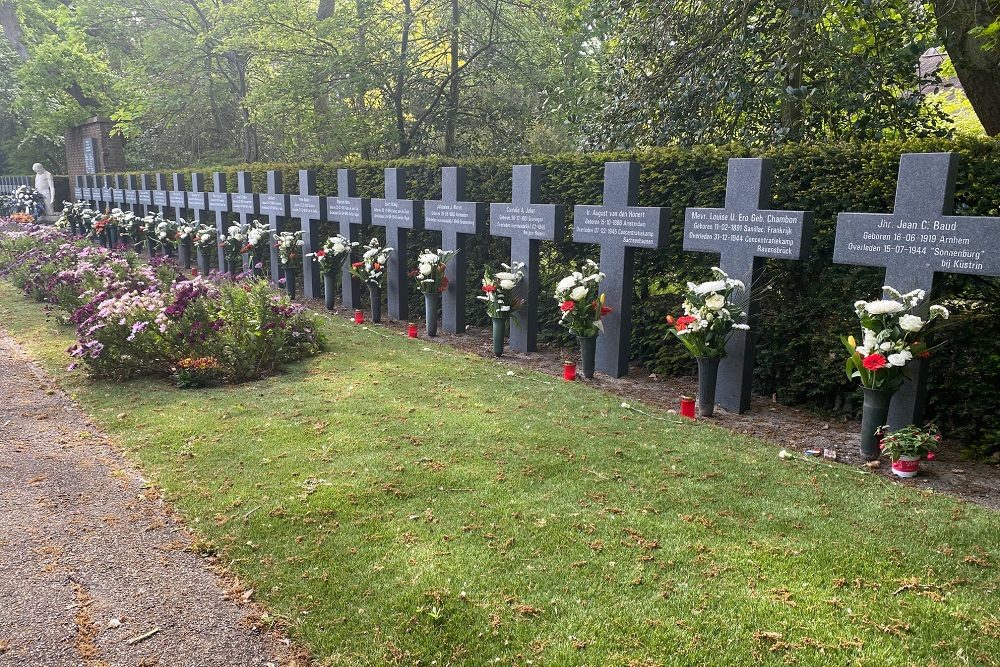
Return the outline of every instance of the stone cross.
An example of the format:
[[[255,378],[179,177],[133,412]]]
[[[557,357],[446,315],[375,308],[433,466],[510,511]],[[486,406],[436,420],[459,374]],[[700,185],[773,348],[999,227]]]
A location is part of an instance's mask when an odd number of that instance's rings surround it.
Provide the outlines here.
[[[511,263],[523,263],[524,278],[517,294],[524,299],[524,305],[512,315],[513,324],[510,328],[510,344],[512,349],[522,352],[533,352],[537,350],[537,323],[540,287],[539,270],[539,249],[541,240],[562,240],[565,233],[565,206],[540,204],[542,167],[533,165],[517,165],[513,167],[512,203],[491,203],[490,208],[490,233],[494,236],[506,236],[511,238]]]
[[[163,218],[166,219],[169,217],[167,212],[168,204],[168,196],[169,188],[165,174],[158,173],[154,175],[154,185],[152,191],[152,202],[158,209]]]
[[[918,288],[930,294],[936,272],[1000,276],[1000,217],[953,216],[953,206],[958,160],[955,153],[928,153],[901,155],[893,214],[839,213],[834,253],[836,263],[885,267],[885,284],[905,293]],[[926,397],[927,360],[915,359],[906,366],[910,377],[892,398],[889,419],[890,426],[895,429],[921,421]],[[919,314],[923,316],[930,307],[926,299]]]
[[[230,195],[227,190],[227,181],[225,172],[213,172],[213,192],[208,193],[208,208],[215,213],[215,224],[217,232],[217,239],[221,240],[222,236],[228,234],[228,217],[230,209]],[[227,269],[226,254],[220,242],[217,251],[219,270],[224,273]]]
[[[278,234],[284,230],[283,218],[288,215],[289,207],[289,196],[283,193],[283,181],[282,172],[277,170],[268,170],[267,175],[267,194],[259,194],[259,212],[268,217],[270,234],[270,269],[273,282],[278,283],[282,276],[280,260],[275,242]]]
[[[635,206],[638,200],[640,165],[636,162],[606,162],[603,198],[604,206],[576,205],[574,211],[573,240],[580,243],[594,243],[600,246],[600,269],[607,276],[600,286],[612,311],[603,318],[604,332],[598,337],[597,346],[596,369],[615,377],[627,375],[632,317],[631,307],[633,295],[634,253],[636,248],[660,249],[667,243],[668,208]]]
[[[113,179],[112,190],[112,198],[113,200],[119,208],[124,209],[126,203],[125,198],[124,179],[120,174],[116,174],[111,178]]]
[[[100,190],[97,185],[97,176],[93,174],[85,177],[86,179],[87,187],[85,191],[88,200],[95,209],[99,209],[100,194]]]
[[[101,199],[104,203],[106,209],[113,208],[114,201],[111,177],[109,174],[104,174],[99,177],[101,182]]]
[[[124,195],[125,201],[131,211],[135,215],[139,215],[138,196],[138,191],[137,179],[135,175],[127,175],[125,178],[125,188]]]
[[[719,266],[732,278],[744,281],[746,288],[743,299],[751,331],[733,331],[726,348],[727,353],[720,363],[717,402],[731,412],[743,413],[750,408],[753,373],[754,345],[759,329],[759,304],[751,297],[752,286],[758,282],[763,272],[765,258],[801,260],[808,255],[812,226],[812,212],[767,210],[773,178],[773,161],[769,159],[749,158],[731,158],[729,162],[724,208],[686,208],[683,246],[685,250],[715,253],[721,256]]]
[[[303,245],[301,250],[303,267],[304,295],[307,299],[321,298],[323,291],[321,274],[316,264],[303,255],[316,252],[321,246],[322,241],[319,237],[319,230],[313,226],[313,222],[323,220],[325,214],[317,192],[315,171],[310,170],[299,170],[299,195],[290,195],[290,206],[291,216],[299,218],[301,223]]]
[[[350,241],[361,243],[361,225],[371,224],[371,203],[369,199],[357,197],[356,172],[350,169],[337,169],[337,197],[326,197],[327,219],[338,223],[338,232]],[[361,306],[360,282],[350,274],[351,265],[358,253],[352,251],[343,263],[342,286],[342,297],[345,308],[355,309]]]
[[[464,167],[442,167],[442,200],[425,200],[424,205],[424,229],[440,231],[442,236],[441,250],[457,250],[458,254],[446,266],[446,274],[449,284],[442,296],[442,328],[446,333],[459,334],[466,332],[466,304],[468,260],[465,249],[468,238],[486,233],[487,204],[465,201],[466,181],[466,171]]]
[[[172,189],[168,194],[168,203],[174,210],[175,220],[179,220],[185,217],[187,205],[187,193],[185,189],[184,177],[182,173],[172,173]]]
[[[73,195],[75,201],[83,201],[83,191],[85,186],[84,183],[84,178],[81,174],[74,177],[74,182]]]
[[[141,208],[141,212],[142,216],[146,216],[151,212],[152,198],[152,180],[148,174],[142,174],[140,177],[140,188],[137,192],[137,201]]]
[[[408,296],[407,253],[408,229],[418,230],[423,229],[423,201],[404,199],[407,183],[405,168],[386,168],[384,172],[385,182],[385,199],[371,199],[371,214],[372,224],[386,227],[386,246],[394,248],[386,266],[388,310],[390,319],[401,320],[408,320]]]
[[[194,222],[201,222],[203,212],[208,211],[208,198],[205,187],[205,178],[204,174],[196,172],[191,172],[191,190],[187,192],[187,198],[188,206],[192,212],[192,218]]]

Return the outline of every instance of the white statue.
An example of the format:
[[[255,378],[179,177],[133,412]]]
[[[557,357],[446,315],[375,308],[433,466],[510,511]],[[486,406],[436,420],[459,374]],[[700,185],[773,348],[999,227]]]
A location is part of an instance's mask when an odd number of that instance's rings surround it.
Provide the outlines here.
[[[46,170],[40,163],[35,163],[32,168],[36,175],[35,182],[35,189],[43,196],[45,209],[45,216],[54,216],[54,211],[53,206],[55,194],[54,180],[51,173]]]

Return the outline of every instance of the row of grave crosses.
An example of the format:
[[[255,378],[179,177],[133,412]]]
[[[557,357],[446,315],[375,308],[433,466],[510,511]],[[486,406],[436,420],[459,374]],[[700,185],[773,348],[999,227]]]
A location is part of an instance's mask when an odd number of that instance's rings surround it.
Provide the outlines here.
[[[421,201],[406,198],[407,182],[404,168],[386,168],[384,199],[358,198],[354,170],[338,169],[337,196],[318,197],[314,172],[301,170],[298,195],[283,194],[281,172],[267,172],[267,194],[253,194],[250,172],[237,172],[237,192],[228,193],[225,173],[213,173],[213,192],[205,191],[203,174],[192,174],[192,189],[184,192],[182,174],[173,174],[171,190],[164,176],[80,176],[75,189],[77,200],[131,206],[137,214],[159,210],[165,217],[191,210],[195,218],[212,211],[220,234],[226,233],[228,213],[237,213],[243,225],[254,215],[267,216],[271,232],[281,232],[285,219],[298,218],[306,252],[314,252],[322,243],[313,224],[323,220],[339,223],[340,234],[359,243],[363,223],[386,227],[386,244],[396,249],[387,266],[388,315],[395,320],[408,320],[407,233],[411,230],[440,230],[443,250],[462,250],[469,238],[486,233],[489,210],[489,234],[511,238],[511,261],[524,263],[524,308],[514,314],[511,348],[528,353],[537,350],[537,317],[540,290],[538,266],[540,241],[562,240],[565,229],[565,207],[540,203],[541,169],[531,164],[513,168],[512,202],[486,204],[466,201],[464,168],[442,168],[442,199]],[[902,155],[893,214],[840,213],[833,260],[839,263],[886,267],[886,283],[903,292],[919,288],[930,293],[935,272],[1000,275],[1000,218],[951,216],[958,157],[951,153]],[[720,254],[720,269],[747,284],[745,295],[750,331],[733,334],[720,369],[718,403],[739,414],[750,408],[754,340],[760,319],[751,288],[760,281],[765,258],[795,260],[808,256],[813,213],[768,209],[774,166],[770,159],[732,158],[729,163],[725,204],[722,208],[687,208],[684,223],[684,250]],[[602,205],[576,205],[574,211],[573,241],[599,245],[607,304],[612,308],[598,342],[597,369],[617,378],[628,373],[635,250],[663,248],[667,239],[668,209],[638,206],[639,166],[636,162],[606,163]],[[449,286],[442,301],[442,326],[447,333],[464,332],[467,260],[461,251],[448,268]],[[919,421],[925,400],[926,361],[914,360],[911,379],[894,397],[889,421],[895,426]],[[348,262],[344,265],[343,302],[348,309],[360,306],[359,284],[350,278]],[[312,263],[304,262],[305,298],[316,298],[321,292],[321,275]],[[271,249],[271,276],[277,281],[280,267],[275,249]],[[220,267],[226,261],[220,249]]]

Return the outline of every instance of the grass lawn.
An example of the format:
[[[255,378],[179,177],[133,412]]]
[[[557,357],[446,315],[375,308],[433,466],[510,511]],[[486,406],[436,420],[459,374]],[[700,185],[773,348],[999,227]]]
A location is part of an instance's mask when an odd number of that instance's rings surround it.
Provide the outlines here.
[[[1000,665],[1000,516],[946,497],[907,489],[850,468],[776,457],[781,444],[761,442],[708,426],[662,422],[620,407],[620,398],[527,372],[508,377],[507,368],[445,347],[359,327],[339,319],[328,324],[332,350],[280,377],[228,389],[180,391],[161,382],[93,383],[63,372],[72,331],[46,319],[42,306],[24,300],[8,283],[0,283],[0,320],[130,454],[234,572],[324,665],[647,665],[742,664],[857,665]]]

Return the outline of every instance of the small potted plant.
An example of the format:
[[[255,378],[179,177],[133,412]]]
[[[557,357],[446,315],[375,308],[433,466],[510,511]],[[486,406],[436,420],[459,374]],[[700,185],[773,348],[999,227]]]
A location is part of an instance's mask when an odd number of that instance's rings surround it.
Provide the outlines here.
[[[875,435],[881,439],[880,448],[883,456],[888,456],[892,462],[892,470],[895,475],[906,478],[915,476],[918,472],[920,460],[936,450],[941,438],[938,428],[933,423],[922,428],[915,425],[910,425],[893,432],[885,425],[878,428]]]
[[[323,277],[324,287],[325,306],[329,311],[334,308],[336,289],[337,285],[336,274],[342,268],[344,260],[348,257],[352,249],[359,244],[352,242],[344,236],[337,234],[326,239],[322,247],[315,252],[307,255],[315,261]]]
[[[750,327],[742,321],[747,316],[740,301],[745,288],[742,282],[731,278],[719,268],[712,267],[712,280],[696,284],[689,281],[682,306],[683,315],[675,317],[669,314],[665,319],[672,327],[670,333],[680,341],[696,360],[698,365],[698,408],[701,416],[713,416],[714,410],[718,370],[721,359],[726,355],[726,345],[734,331],[747,331]]]
[[[484,294],[476,297],[486,303],[488,315],[491,317],[493,325],[493,352],[496,357],[502,356],[507,323],[510,319],[511,313],[519,309],[523,305],[524,300],[515,296],[515,292],[523,277],[523,263],[514,263],[513,265],[501,264],[502,271],[493,274],[487,269],[484,274],[482,282],[482,290]]]
[[[441,295],[448,287],[449,281],[445,274],[447,263],[454,258],[458,251],[439,249],[435,251],[425,249],[418,255],[416,268],[411,271],[409,275],[415,279],[418,288],[424,295],[427,332],[429,337],[437,336],[438,318]]]
[[[372,322],[378,324],[381,320],[381,295],[387,263],[394,249],[390,247],[382,247],[378,239],[372,238],[368,244],[364,246],[365,251],[361,261],[352,263],[350,272],[352,276],[368,286],[371,304]]]
[[[886,422],[892,395],[904,383],[906,365],[915,358],[929,356],[930,351],[925,342],[927,324],[937,318],[947,319],[950,314],[943,306],[930,306],[927,321],[914,313],[925,297],[925,292],[919,289],[903,294],[889,286],[883,286],[884,293],[889,297],[870,301],[858,300],[855,304],[855,310],[862,327],[862,340],[859,345],[854,336],[841,336],[841,340],[849,355],[844,369],[849,380],[860,380],[864,394],[862,417],[861,454],[871,461],[878,458],[876,429]]]
[[[559,281],[555,291],[555,297],[562,312],[559,323],[568,329],[577,339],[581,349],[582,364],[582,374],[588,379],[593,377],[595,366],[597,336],[603,331],[602,317],[612,311],[605,304],[605,297],[600,292],[600,284],[606,276],[600,271],[598,264],[588,259],[581,270],[575,272]]]

